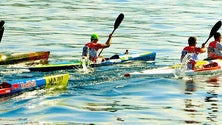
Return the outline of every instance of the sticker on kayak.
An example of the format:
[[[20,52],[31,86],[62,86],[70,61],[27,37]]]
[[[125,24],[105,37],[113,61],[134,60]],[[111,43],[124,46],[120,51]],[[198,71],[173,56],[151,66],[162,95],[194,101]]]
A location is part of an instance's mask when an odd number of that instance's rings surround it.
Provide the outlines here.
[[[56,88],[66,88],[66,87],[68,83],[69,78],[69,74],[61,74],[63,75],[50,76],[44,77],[46,81],[46,88],[53,88],[51,87]]]

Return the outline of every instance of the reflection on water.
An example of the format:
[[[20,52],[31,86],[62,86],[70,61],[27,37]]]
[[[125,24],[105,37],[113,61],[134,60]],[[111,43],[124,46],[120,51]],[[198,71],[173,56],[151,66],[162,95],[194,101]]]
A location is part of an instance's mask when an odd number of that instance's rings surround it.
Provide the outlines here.
[[[220,114],[218,114],[219,108],[219,104],[218,99],[219,101],[218,95],[218,91],[220,87],[219,82],[220,81],[219,77],[215,77],[211,79],[207,82],[209,83],[208,85],[209,89],[207,93],[207,95],[205,99],[205,101],[208,105],[206,107],[208,111],[208,113],[207,111],[208,115],[207,119],[210,121],[217,123],[219,119],[217,118],[220,117]]]
[[[188,116],[188,119],[184,121],[186,122],[184,123],[189,123],[206,124],[216,124],[220,122],[218,118],[221,115],[217,112],[219,112],[218,97],[218,91],[220,87],[219,84],[219,77],[211,77],[213,78],[209,78],[206,83],[195,83],[193,79],[186,81],[186,83],[185,94],[189,97],[184,100],[185,103],[185,107],[184,110]],[[196,88],[199,86],[196,84],[206,84],[204,89],[207,91],[204,93],[200,93],[197,91],[204,91],[199,88]],[[202,94],[201,96],[199,95],[198,97],[198,94]]]

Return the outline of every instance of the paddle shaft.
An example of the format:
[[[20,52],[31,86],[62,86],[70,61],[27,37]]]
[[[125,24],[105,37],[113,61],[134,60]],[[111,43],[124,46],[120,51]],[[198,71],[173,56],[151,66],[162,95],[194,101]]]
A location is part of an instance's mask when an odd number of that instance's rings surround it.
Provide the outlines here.
[[[114,28],[111,34],[110,33],[111,37],[116,29],[117,29],[124,18],[124,14],[122,13],[121,12],[115,21],[114,26]],[[103,50],[103,47],[102,49],[98,55],[99,56],[100,56]],[[107,41],[110,40],[110,37],[109,37]]]
[[[99,56],[100,56],[104,48],[103,47],[98,55]],[[115,29],[114,29],[110,35],[112,36],[113,32],[114,34]],[[108,40],[106,41],[108,41],[112,38],[108,38]]]

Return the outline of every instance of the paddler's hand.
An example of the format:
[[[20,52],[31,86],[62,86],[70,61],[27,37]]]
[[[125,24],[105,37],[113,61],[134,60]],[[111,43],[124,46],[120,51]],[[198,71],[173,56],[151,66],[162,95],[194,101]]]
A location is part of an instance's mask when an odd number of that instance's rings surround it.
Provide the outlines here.
[[[202,46],[202,48],[205,48],[205,43],[203,43]]]
[[[106,47],[109,47],[111,43],[112,34],[109,34],[109,38],[108,38],[106,43]]]

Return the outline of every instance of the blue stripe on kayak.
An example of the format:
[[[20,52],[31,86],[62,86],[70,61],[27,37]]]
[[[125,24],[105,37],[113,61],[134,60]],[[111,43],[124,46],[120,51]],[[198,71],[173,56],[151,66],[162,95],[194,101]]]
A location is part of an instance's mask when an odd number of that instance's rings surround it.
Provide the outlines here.
[[[119,55],[121,60],[123,61],[134,60],[141,60],[148,61],[155,60],[156,54],[156,52],[148,52],[144,53],[138,53],[140,54],[136,53],[132,53],[128,55],[123,54]]]
[[[44,78],[34,78],[36,79],[31,78],[29,79],[24,79],[13,81],[9,81],[8,83],[12,85],[12,89],[11,93],[14,93],[30,89],[35,89],[33,88],[44,86],[46,83],[46,79]]]

